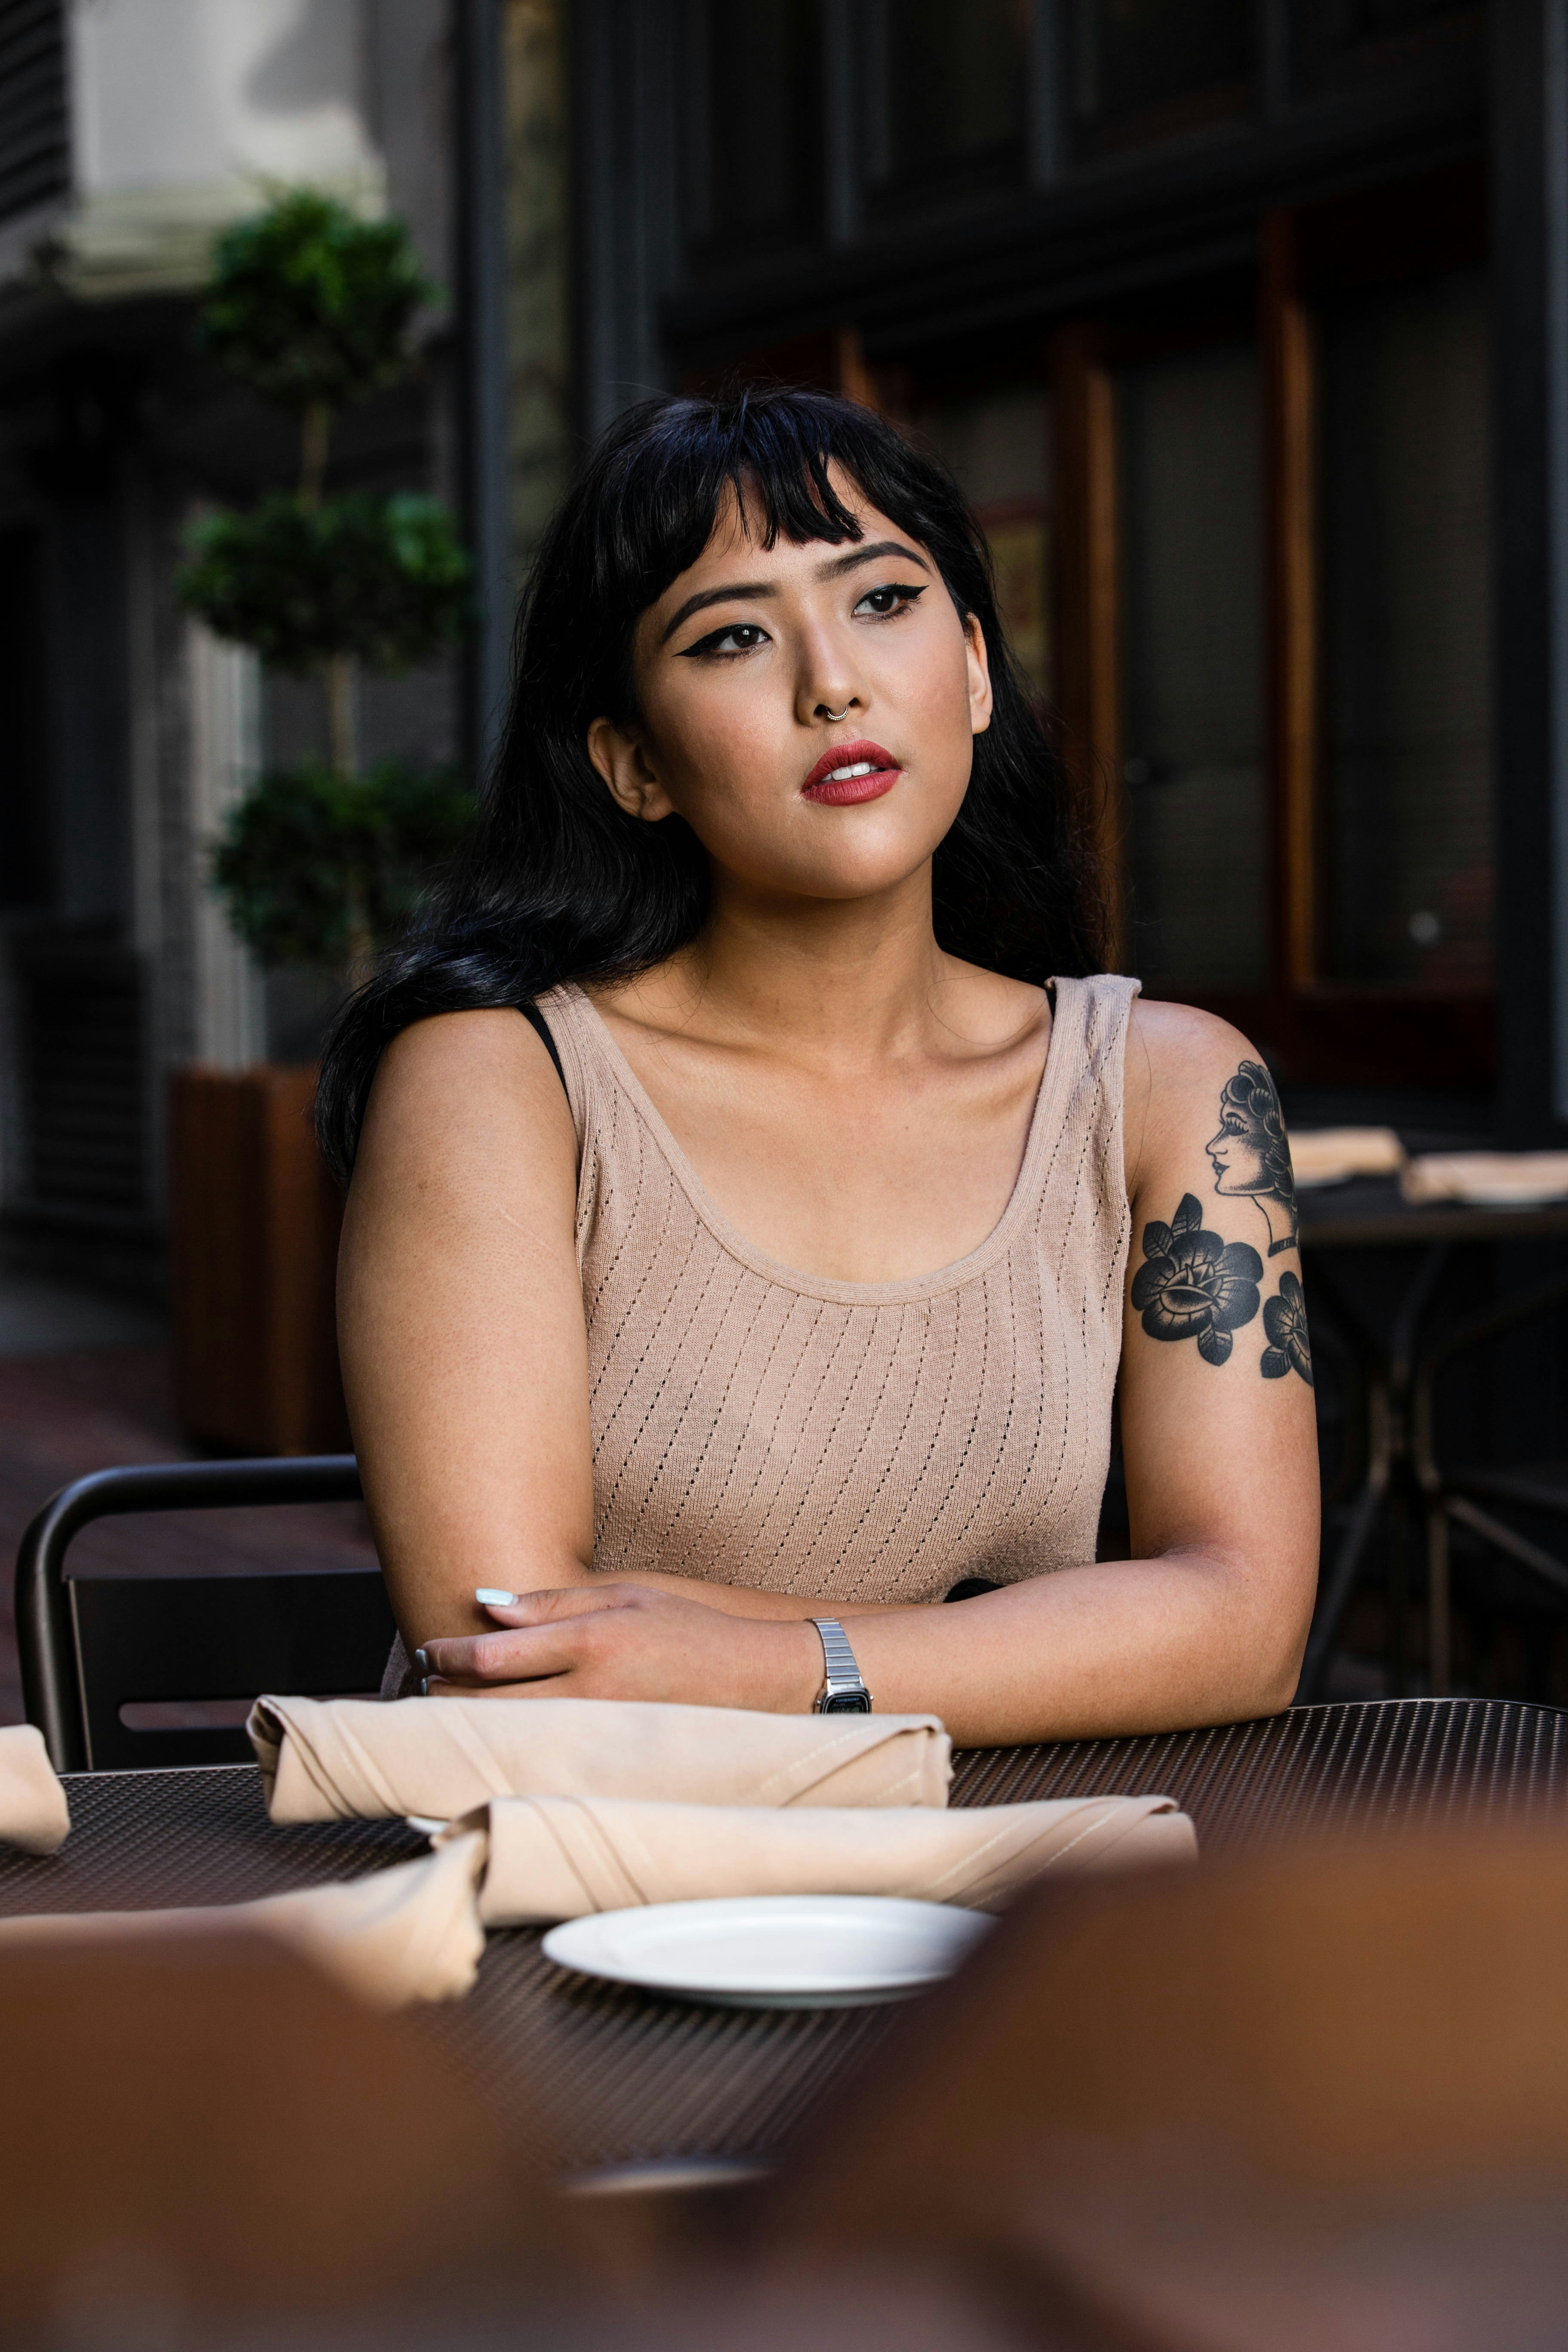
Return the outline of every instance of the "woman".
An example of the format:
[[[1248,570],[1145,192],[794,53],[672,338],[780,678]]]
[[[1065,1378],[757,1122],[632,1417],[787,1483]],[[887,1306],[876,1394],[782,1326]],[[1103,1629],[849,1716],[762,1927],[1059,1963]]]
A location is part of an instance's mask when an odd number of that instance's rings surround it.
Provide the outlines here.
[[[966,1745],[1144,1731],[1273,1711],[1291,1697],[1310,1606],[1317,1549],[1316,1444],[1304,1339],[1270,1349],[1283,1267],[1244,1239],[1253,1207],[1219,1199],[1205,1141],[1250,1047],[1225,1024],[1097,976],[1061,774],[1005,650],[981,538],[948,477],[868,411],[815,395],[648,403],[615,426],[552,526],[521,622],[516,699],[476,852],[438,926],[350,1007],[328,1057],[321,1118],[349,1190],[339,1289],[342,1364],[367,1497],[401,1632],[429,1692],[612,1696],[794,1711],[826,1704],[936,1711]],[[1095,1563],[1117,1381],[1135,1558]]]

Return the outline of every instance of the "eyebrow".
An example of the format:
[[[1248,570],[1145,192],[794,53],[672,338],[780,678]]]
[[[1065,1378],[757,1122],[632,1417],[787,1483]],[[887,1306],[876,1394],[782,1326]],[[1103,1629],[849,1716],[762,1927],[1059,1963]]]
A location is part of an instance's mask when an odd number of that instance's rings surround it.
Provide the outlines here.
[[[659,643],[665,646],[682,625],[698,612],[731,600],[770,600],[777,594],[776,587],[769,582],[741,582],[697,593],[684,602],[662,631]],[[932,568],[924,557],[903,543],[889,540],[855,549],[819,566],[815,576],[821,582],[845,575],[863,564],[889,556],[902,557],[929,573]]]

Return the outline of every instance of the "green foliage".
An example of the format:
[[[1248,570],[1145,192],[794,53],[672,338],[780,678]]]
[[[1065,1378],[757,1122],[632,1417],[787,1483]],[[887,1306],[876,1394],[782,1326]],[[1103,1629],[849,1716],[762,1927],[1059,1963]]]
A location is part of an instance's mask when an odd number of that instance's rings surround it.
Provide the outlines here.
[[[322,496],[333,415],[406,373],[413,316],[431,294],[400,222],[364,222],[335,201],[304,189],[289,192],[218,240],[199,328],[210,355],[300,419],[300,488],[263,496],[249,510],[215,512],[194,526],[178,594],[219,635],[251,646],[277,668],[323,677],[333,757],[266,775],[233,811],[213,857],[213,880],[237,930],[268,964],[312,964],[363,979],[376,951],[405,928],[432,872],[461,845],[474,816],[472,799],[449,774],[426,775],[393,761],[354,776],[353,668],[396,672],[431,657],[468,623],[470,568],[446,508],[422,494]]]
[[[214,272],[201,314],[200,337],[212,356],[280,406],[302,413],[313,407],[341,408],[398,379],[411,363],[407,335],[416,311],[432,294],[400,221],[363,221],[341,204],[308,188],[285,193],[264,214],[227,229],[216,246]]]
[[[476,814],[473,798],[449,772],[422,772],[391,760],[361,777],[345,778],[319,760],[266,775],[233,810],[213,858],[213,877],[236,930],[269,965],[305,964],[339,971],[397,938],[416,912],[433,875],[462,847]]]
[[[254,646],[268,663],[296,673],[310,672],[333,655],[350,655],[377,671],[399,671],[429,657],[463,630],[468,613],[468,563],[443,505],[413,492],[383,499],[359,492],[312,506],[294,494],[278,492],[246,512],[220,511],[197,522],[190,535],[192,559],[177,582],[181,599],[219,635]]]

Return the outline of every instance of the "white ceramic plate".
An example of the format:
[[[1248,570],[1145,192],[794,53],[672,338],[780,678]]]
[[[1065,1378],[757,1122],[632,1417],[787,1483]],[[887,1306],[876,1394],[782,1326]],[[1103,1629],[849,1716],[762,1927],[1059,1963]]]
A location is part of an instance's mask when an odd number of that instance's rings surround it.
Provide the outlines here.
[[[635,1907],[591,1916],[557,1926],[542,1939],[545,1955],[562,1968],[668,1994],[737,2006],[805,2008],[861,2005],[907,1997],[951,1974],[995,1923],[986,1915],[950,1906],[892,1898],[841,1895],[779,1895],[706,1900]]]

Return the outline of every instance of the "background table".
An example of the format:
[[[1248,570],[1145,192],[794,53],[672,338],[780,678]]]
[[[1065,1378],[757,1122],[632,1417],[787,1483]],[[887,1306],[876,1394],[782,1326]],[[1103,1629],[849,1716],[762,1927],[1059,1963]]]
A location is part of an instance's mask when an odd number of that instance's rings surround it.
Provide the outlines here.
[[[461,2005],[419,2013],[499,2098],[516,2140],[574,2171],[701,2158],[741,2163],[771,2158],[886,2030],[896,2011],[756,2011],[671,2001],[564,1975],[543,1959],[535,1930],[491,1935],[476,1990]],[[1490,1822],[1538,1813],[1568,1801],[1568,1713],[1482,1701],[1409,1701],[1300,1708],[1262,1722],[1164,1737],[973,1752],[956,1759],[953,1801],[967,1806],[1089,1793],[1167,1791],[1193,1815],[1209,1855],[1330,1830],[1361,1837],[1394,1824]],[[257,1771],[241,1766],[68,1777],[73,1832],[58,1855],[44,1859],[0,1850],[0,1914],[221,1904],[384,1867],[425,1850],[403,1822],[348,1822],[278,1829],[267,1822]]]
[[[1406,1620],[1411,1552],[1418,1547],[1424,1558],[1427,1623],[1426,1685],[1435,1695],[1446,1692],[1452,1675],[1447,1528],[1453,1519],[1567,1598],[1568,1569],[1479,1507],[1475,1496],[1489,1486],[1507,1497],[1508,1478],[1447,1478],[1434,1455],[1432,1437],[1434,1384],[1443,1366],[1472,1345],[1498,1339],[1568,1298],[1568,1279],[1557,1265],[1433,1339],[1426,1337],[1456,1250],[1568,1235],[1568,1201],[1510,1208],[1449,1202],[1407,1205],[1394,1179],[1361,1178],[1339,1185],[1305,1189],[1300,1195],[1300,1231],[1310,1318],[1328,1320],[1353,1371],[1361,1400],[1363,1478],[1331,1559],[1326,1557],[1300,1685],[1302,1700],[1321,1697],[1344,1613],[1379,1517],[1390,1517],[1387,1659],[1392,1691],[1402,1692],[1408,1672]],[[1353,1272],[1353,1253],[1392,1249],[1415,1253],[1386,1331],[1365,1318]],[[1549,1496],[1547,1507],[1568,1514],[1568,1498]]]

